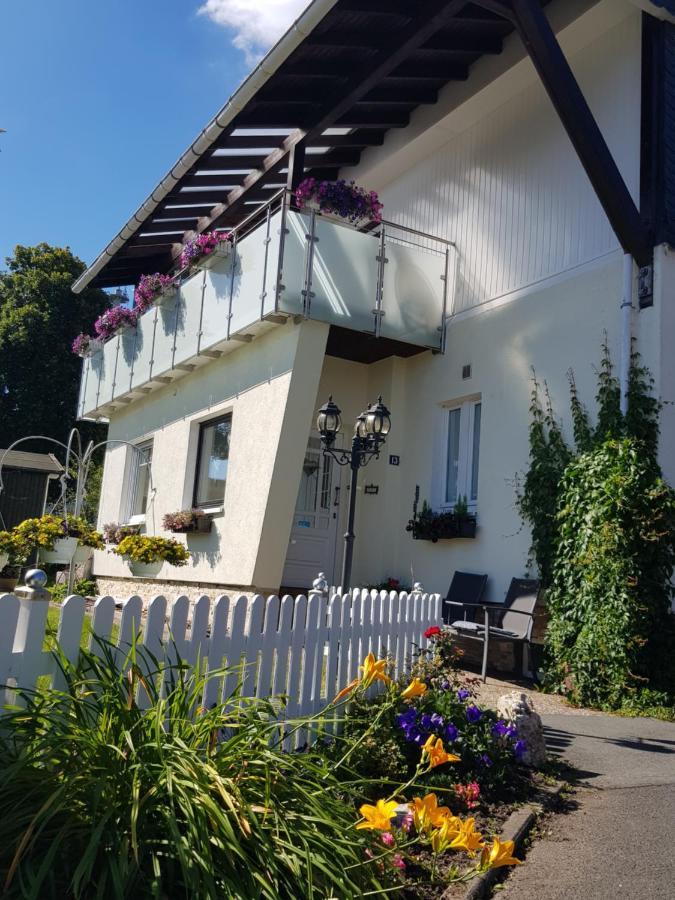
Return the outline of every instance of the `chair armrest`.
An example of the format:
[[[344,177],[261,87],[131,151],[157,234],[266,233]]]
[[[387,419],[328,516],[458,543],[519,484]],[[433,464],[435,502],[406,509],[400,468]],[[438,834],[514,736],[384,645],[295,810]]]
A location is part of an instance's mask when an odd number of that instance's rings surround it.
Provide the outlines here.
[[[444,600],[445,603],[452,606],[478,608],[482,609],[486,608],[489,610],[495,609],[499,610],[503,608],[503,604],[497,604],[485,602],[477,603],[471,603],[467,602],[463,603],[452,601]]]

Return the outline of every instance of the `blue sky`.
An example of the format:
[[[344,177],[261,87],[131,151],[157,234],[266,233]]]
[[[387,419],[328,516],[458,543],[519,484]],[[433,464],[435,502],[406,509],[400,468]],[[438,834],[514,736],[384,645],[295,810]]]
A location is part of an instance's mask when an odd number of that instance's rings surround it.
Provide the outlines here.
[[[56,245],[68,245],[86,262],[91,262],[124,223],[248,73],[257,58],[295,18],[307,0],[32,0],[18,3],[2,0],[0,7],[0,126],[8,132],[0,135],[0,269],[16,244],[34,244],[43,240]]]

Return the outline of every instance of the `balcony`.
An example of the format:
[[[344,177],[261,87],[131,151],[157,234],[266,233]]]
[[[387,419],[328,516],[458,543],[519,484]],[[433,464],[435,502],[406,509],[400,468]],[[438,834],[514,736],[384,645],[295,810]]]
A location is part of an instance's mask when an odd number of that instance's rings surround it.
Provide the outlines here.
[[[139,317],[138,325],[111,339],[99,353],[84,361],[78,412],[80,418],[107,417],[112,411],[243,345],[294,316],[330,323],[329,354],[367,360],[392,355],[407,355],[427,349],[443,351],[445,320],[454,291],[455,251],[449,242],[388,222],[365,231],[313,212],[291,210],[284,192],[280,192],[269,204],[237,229],[231,256],[182,280],[177,294]]]

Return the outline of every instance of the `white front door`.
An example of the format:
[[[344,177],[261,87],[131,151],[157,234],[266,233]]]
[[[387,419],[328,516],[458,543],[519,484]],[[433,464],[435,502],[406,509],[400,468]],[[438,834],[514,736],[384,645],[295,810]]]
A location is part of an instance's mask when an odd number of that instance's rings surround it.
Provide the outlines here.
[[[310,589],[319,572],[324,572],[330,584],[334,584],[334,572],[339,500],[339,468],[331,457],[323,455],[319,437],[311,437],[306,451],[282,582],[283,586]]]

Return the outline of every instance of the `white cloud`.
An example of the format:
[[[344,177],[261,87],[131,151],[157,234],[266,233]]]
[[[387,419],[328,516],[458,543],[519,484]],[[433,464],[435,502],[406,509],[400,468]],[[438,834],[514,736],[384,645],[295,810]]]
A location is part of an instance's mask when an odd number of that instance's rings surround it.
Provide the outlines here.
[[[310,0],[206,0],[197,12],[201,15],[205,15],[213,22],[234,32],[232,44],[244,53],[249,64],[256,62],[283,34],[305,7],[309,6]]]

